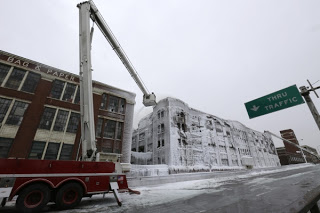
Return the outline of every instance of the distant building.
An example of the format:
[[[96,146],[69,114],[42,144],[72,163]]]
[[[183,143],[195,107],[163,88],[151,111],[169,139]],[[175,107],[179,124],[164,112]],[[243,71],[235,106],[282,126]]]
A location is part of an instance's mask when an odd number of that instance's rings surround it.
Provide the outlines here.
[[[75,160],[81,155],[80,144],[80,135],[79,76],[15,55],[0,50],[0,158],[18,158],[41,159],[64,160]],[[133,111],[135,100],[135,94],[104,84],[94,81],[93,84],[93,95],[96,130],[97,146],[98,151],[102,151],[110,153],[122,153],[124,156],[124,161],[130,161],[131,142]]]
[[[133,132],[132,145],[132,153],[131,162],[134,164],[153,165],[158,164],[167,164],[171,173],[189,171],[209,171],[213,169],[236,169],[248,167],[263,167],[280,166],[280,164],[271,135],[253,130],[236,121],[226,120],[200,111],[189,107],[187,104],[180,100],[172,98],[167,98],[158,102],[157,106],[153,107],[153,112],[140,121],[138,128]]]
[[[307,150],[310,151],[308,152],[304,151],[303,149],[303,151],[306,157],[308,163],[309,162],[316,163],[320,163],[320,157],[316,149],[307,145],[304,145],[300,146]],[[313,155],[309,153],[310,152],[312,153],[315,155]]]
[[[297,139],[293,130],[291,129],[285,129],[287,130],[282,130],[280,131],[281,137],[287,140],[288,140],[293,143],[299,145],[299,143]],[[292,153],[298,153],[296,152],[301,150],[297,147],[291,144],[284,140],[283,141],[283,142],[287,152]]]
[[[279,147],[277,148],[276,148],[280,161],[281,165],[297,164],[301,163],[305,163],[305,160],[299,150],[298,153],[287,152],[286,147]]]
[[[287,141],[283,140],[283,142],[285,146],[277,148],[277,152],[280,160],[281,165],[297,164],[301,163],[305,163],[306,160],[307,160],[307,162],[312,163],[317,163],[319,162],[319,158],[305,151],[303,151],[304,155],[305,155],[306,159],[304,157],[299,147],[296,146],[287,142]],[[299,145],[299,143],[293,130],[291,129],[285,129],[287,130],[282,130],[280,131],[281,137],[295,144]],[[312,152],[316,155],[317,155],[317,153],[316,149],[306,145],[304,145],[300,147],[302,147]]]

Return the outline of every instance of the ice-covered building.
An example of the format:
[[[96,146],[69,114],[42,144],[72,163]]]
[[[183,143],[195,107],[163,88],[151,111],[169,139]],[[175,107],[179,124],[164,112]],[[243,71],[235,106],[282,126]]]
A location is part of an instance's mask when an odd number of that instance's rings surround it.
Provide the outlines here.
[[[162,100],[153,108],[153,112],[142,119],[138,125],[138,129],[133,131],[131,162],[133,164],[146,165],[167,164],[170,173],[192,171],[208,171],[216,169],[238,169],[248,167],[263,167],[280,166],[279,160],[271,135],[253,130],[249,128],[237,121],[227,120],[200,111],[189,107],[187,104],[180,100],[172,98],[166,98]]]

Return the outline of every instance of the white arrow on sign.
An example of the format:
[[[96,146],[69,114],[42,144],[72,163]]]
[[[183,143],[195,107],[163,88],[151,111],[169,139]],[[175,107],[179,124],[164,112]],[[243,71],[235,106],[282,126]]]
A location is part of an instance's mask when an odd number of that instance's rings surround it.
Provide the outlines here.
[[[259,108],[261,106],[257,106],[255,105],[250,109],[256,112]]]

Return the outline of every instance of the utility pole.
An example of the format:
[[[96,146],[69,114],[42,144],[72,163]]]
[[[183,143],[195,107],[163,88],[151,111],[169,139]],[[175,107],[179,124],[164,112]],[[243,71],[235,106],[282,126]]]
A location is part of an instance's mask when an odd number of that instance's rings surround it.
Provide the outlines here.
[[[315,88],[312,85],[309,81],[310,80],[307,80],[309,84],[311,89],[308,90],[309,87],[302,86],[299,88],[301,92],[300,93],[304,98],[312,114],[317,125],[320,131],[320,116],[309,94],[310,94],[310,91],[313,91],[317,97],[318,98],[319,98],[318,94],[315,91],[315,90],[320,88],[320,86]]]

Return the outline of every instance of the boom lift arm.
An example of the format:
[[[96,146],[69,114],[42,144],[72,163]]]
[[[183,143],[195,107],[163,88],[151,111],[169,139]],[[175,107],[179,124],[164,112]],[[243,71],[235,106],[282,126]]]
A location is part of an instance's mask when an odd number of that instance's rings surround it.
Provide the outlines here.
[[[96,23],[105,37],[124,65],[143,93],[143,104],[146,106],[152,106],[156,105],[156,97],[154,93],[149,93],[135,70],[133,66],[110,29],[104,20],[102,16],[93,2],[94,1],[86,1],[78,4],[79,12],[79,20],[80,22],[79,27],[80,39],[79,43],[80,49],[80,95],[81,127],[82,155],[84,160],[92,161],[95,156],[96,151],[93,107],[92,84],[91,53],[91,45],[93,30],[90,33],[90,18]]]

